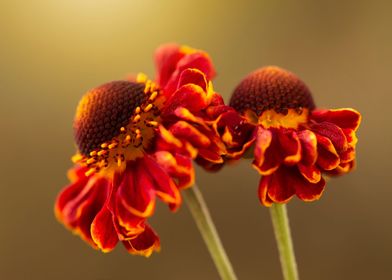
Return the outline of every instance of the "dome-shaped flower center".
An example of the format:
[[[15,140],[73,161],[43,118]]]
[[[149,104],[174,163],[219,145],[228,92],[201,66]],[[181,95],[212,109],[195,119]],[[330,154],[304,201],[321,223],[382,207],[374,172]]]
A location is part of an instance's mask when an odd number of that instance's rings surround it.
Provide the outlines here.
[[[81,154],[87,155],[92,151],[100,147],[102,143],[106,142],[119,134],[120,128],[127,125],[136,108],[142,104],[146,98],[144,91],[144,84],[125,81],[114,81],[95,88],[85,94],[79,103],[74,123],[74,128],[75,140]]]
[[[158,126],[160,101],[157,97],[159,92],[150,81],[142,82],[118,81],[114,81],[95,88],[86,93],[81,100],[78,105],[74,122],[74,131],[75,139],[79,152],[74,158],[74,162],[90,167],[89,173],[98,172],[104,169],[110,172],[104,172],[111,174],[115,170],[124,168],[126,161],[132,160],[143,155],[143,150],[147,148],[155,133],[154,127]]]
[[[308,87],[298,77],[291,73],[278,67],[269,66],[255,71],[246,77],[237,87],[234,92],[230,101],[230,106],[244,114],[247,110],[251,110],[259,116],[268,110],[273,110],[277,113],[287,115],[290,109],[294,109],[300,112],[304,109],[312,110],[315,106],[312,96]]]

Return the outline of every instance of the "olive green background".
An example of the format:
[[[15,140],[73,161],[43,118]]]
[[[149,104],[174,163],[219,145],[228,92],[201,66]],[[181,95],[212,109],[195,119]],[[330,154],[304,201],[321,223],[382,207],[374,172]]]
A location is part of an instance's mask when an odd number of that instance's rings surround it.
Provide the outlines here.
[[[72,119],[77,102],[86,90],[108,81],[122,78],[127,74],[142,71],[154,77],[152,53],[160,43],[178,42],[206,50],[210,53],[218,72],[214,85],[227,102],[232,90],[244,75],[261,66],[273,64],[286,68],[298,74],[311,88],[318,106],[327,108],[354,107],[362,113],[363,121],[359,131],[358,166],[355,172],[341,178],[329,181],[325,193],[318,203],[303,203],[295,199],[288,205],[301,279],[392,279],[391,168],[392,149],[391,144],[392,5],[385,1],[228,1],[67,0],[6,1],[0,0],[0,192],[0,279],[88,279],[219,279],[206,249],[185,205],[174,215],[160,204],[151,222],[161,237],[162,251],[148,259],[128,255],[120,245],[112,253],[104,254],[90,248],[56,221],[53,212],[54,199],[62,187],[67,184],[66,171],[71,165],[70,158],[75,150],[72,133]],[[256,195],[258,176],[247,161],[214,174],[207,174],[198,168],[197,180],[204,194],[225,245],[240,279],[281,279],[278,256],[267,209],[259,205]]]

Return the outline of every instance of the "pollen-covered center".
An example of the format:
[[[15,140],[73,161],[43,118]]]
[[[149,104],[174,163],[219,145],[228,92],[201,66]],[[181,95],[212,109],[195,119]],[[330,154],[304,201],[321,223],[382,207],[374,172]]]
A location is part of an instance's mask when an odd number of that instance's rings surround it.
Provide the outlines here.
[[[143,151],[149,147],[151,141],[155,134],[155,128],[158,124],[159,120],[159,108],[162,101],[158,98],[159,92],[151,81],[136,82],[124,81],[114,81],[98,87],[86,93],[80,102],[78,106],[74,122],[74,128],[75,140],[78,147],[79,153],[74,157],[74,161],[84,166],[90,167],[88,173],[98,172],[104,169],[106,174],[113,174],[113,171],[124,168],[127,161],[133,160],[143,155]]]
[[[237,87],[234,92],[230,101],[230,106],[242,113],[251,110],[259,116],[264,112],[268,110],[273,110],[277,113],[286,115],[290,109],[297,109],[299,112],[305,109],[313,110],[315,106],[310,90],[298,77],[291,73],[278,67],[269,66],[255,71],[246,77]]]

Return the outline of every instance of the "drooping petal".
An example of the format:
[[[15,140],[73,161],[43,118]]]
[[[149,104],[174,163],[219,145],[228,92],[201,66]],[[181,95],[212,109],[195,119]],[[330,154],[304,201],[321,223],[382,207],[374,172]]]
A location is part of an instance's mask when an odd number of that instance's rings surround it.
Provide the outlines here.
[[[273,202],[280,203],[286,203],[292,198],[295,193],[293,178],[293,173],[295,169],[291,168],[282,167],[280,168],[269,177],[271,177],[269,181],[268,188],[268,196]]]
[[[118,188],[116,195],[116,204],[120,204],[131,213],[137,216],[142,217],[147,217],[151,216],[154,210],[155,206],[155,196],[154,185],[141,160],[138,160],[132,165],[129,163],[127,168],[124,174],[123,180]]]
[[[256,130],[256,139],[254,152],[254,156],[255,160],[254,160],[253,164],[259,167],[263,165],[265,158],[265,152],[267,148],[271,145],[272,138],[272,134],[270,130],[262,128],[261,126],[258,126]]]
[[[300,163],[298,163],[298,168],[302,176],[311,183],[316,183],[320,181],[321,179],[321,171],[314,165],[308,165]]]
[[[306,165],[314,165],[316,162],[318,154],[317,151],[317,140],[316,136],[312,131],[308,130],[302,130],[297,133],[298,136],[300,140],[302,149],[302,153],[301,162]]]
[[[262,176],[260,179],[258,189],[258,196],[261,203],[263,205],[267,207],[269,207],[271,206],[273,202],[268,196],[268,188],[270,184],[271,176]]]
[[[295,131],[290,129],[279,129],[278,131],[279,143],[282,149],[283,155],[283,160],[285,164],[292,165],[298,163],[301,159],[301,144],[299,139]]]
[[[140,234],[134,237],[134,238],[123,242],[128,252],[132,254],[148,257],[155,251],[159,252],[160,248],[160,241],[158,236],[153,230],[150,226],[146,225],[145,230]]]
[[[179,188],[184,188],[189,186],[193,184],[194,180],[194,171],[192,161],[189,157],[178,154],[173,155],[172,153],[165,151],[159,151],[154,153],[154,157],[158,165],[162,168],[173,178],[177,178],[177,184]]]
[[[305,179],[300,177],[301,176],[296,176],[295,181],[295,192],[298,197],[299,198],[304,201],[311,201],[318,200],[321,196],[325,186],[325,181],[322,177],[317,183],[312,183]]]
[[[114,226],[112,214],[107,207],[102,208],[93,221],[91,227],[91,232],[92,238],[95,243],[103,252],[107,252],[111,251],[115,247],[119,240],[116,230]]]
[[[279,138],[274,130],[269,129],[267,130],[271,132],[271,136],[265,136],[266,137],[265,142],[265,146],[270,141],[268,146],[262,154],[261,148],[257,155],[255,153],[255,160],[258,156],[261,163],[260,165],[253,164],[253,167],[257,169],[261,175],[270,175],[278,169],[282,162],[284,157],[282,149],[279,143]],[[269,137],[272,139],[268,141]],[[261,155],[264,155],[262,159]]]
[[[156,195],[165,202],[172,206],[172,210],[176,210],[180,206],[181,202],[181,197],[178,189],[176,185],[172,179],[157,162],[150,157],[151,156],[146,155],[144,159],[146,166],[147,170],[154,182],[154,186]]]

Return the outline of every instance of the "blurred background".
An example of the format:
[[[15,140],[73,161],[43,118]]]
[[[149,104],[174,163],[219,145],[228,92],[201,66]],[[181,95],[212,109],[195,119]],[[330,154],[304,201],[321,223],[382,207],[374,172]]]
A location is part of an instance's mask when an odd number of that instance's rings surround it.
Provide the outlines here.
[[[281,66],[298,74],[311,88],[318,106],[327,108],[354,107],[362,113],[363,121],[359,131],[358,166],[355,172],[329,182],[325,193],[318,203],[303,203],[295,199],[288,206],[301,279],[392,279],[391,166],[391,129],[392,3],[387,1],[222,1],[74,0],[61,1],[49,0],[23,1],[1,0],[0,5],[0,143],[1,149],[0,172],[0,279],[82,279],[86,280],[133,279],[218,279],[213,263],[185,205],[174,215],[160,204],[151,222],[161,237],[162,251],[148,259],[128,255],[122,246],[107,255],[90,248],[56,221],[53,212],[54,199],[61,188],[67,184],[66,171],[71,165],[70,158],[75,152],[72,131],[72,120],[77,102],[86,90],[108,81],[122,78],[127,74],[142,71],[154,77],[153,52],[158,45],[168,42],[177,42],[206,50],[212,57],[218,72],[214,86],[228,102],[232,90],[245,74],[259,67],[272,64]],[[246,161],[215,174],[207,174],[199,169],[197,178],[222,238],[240,279],[282,279],[277,252],[268,210],[259,205],[256,193],[258,176]]]

